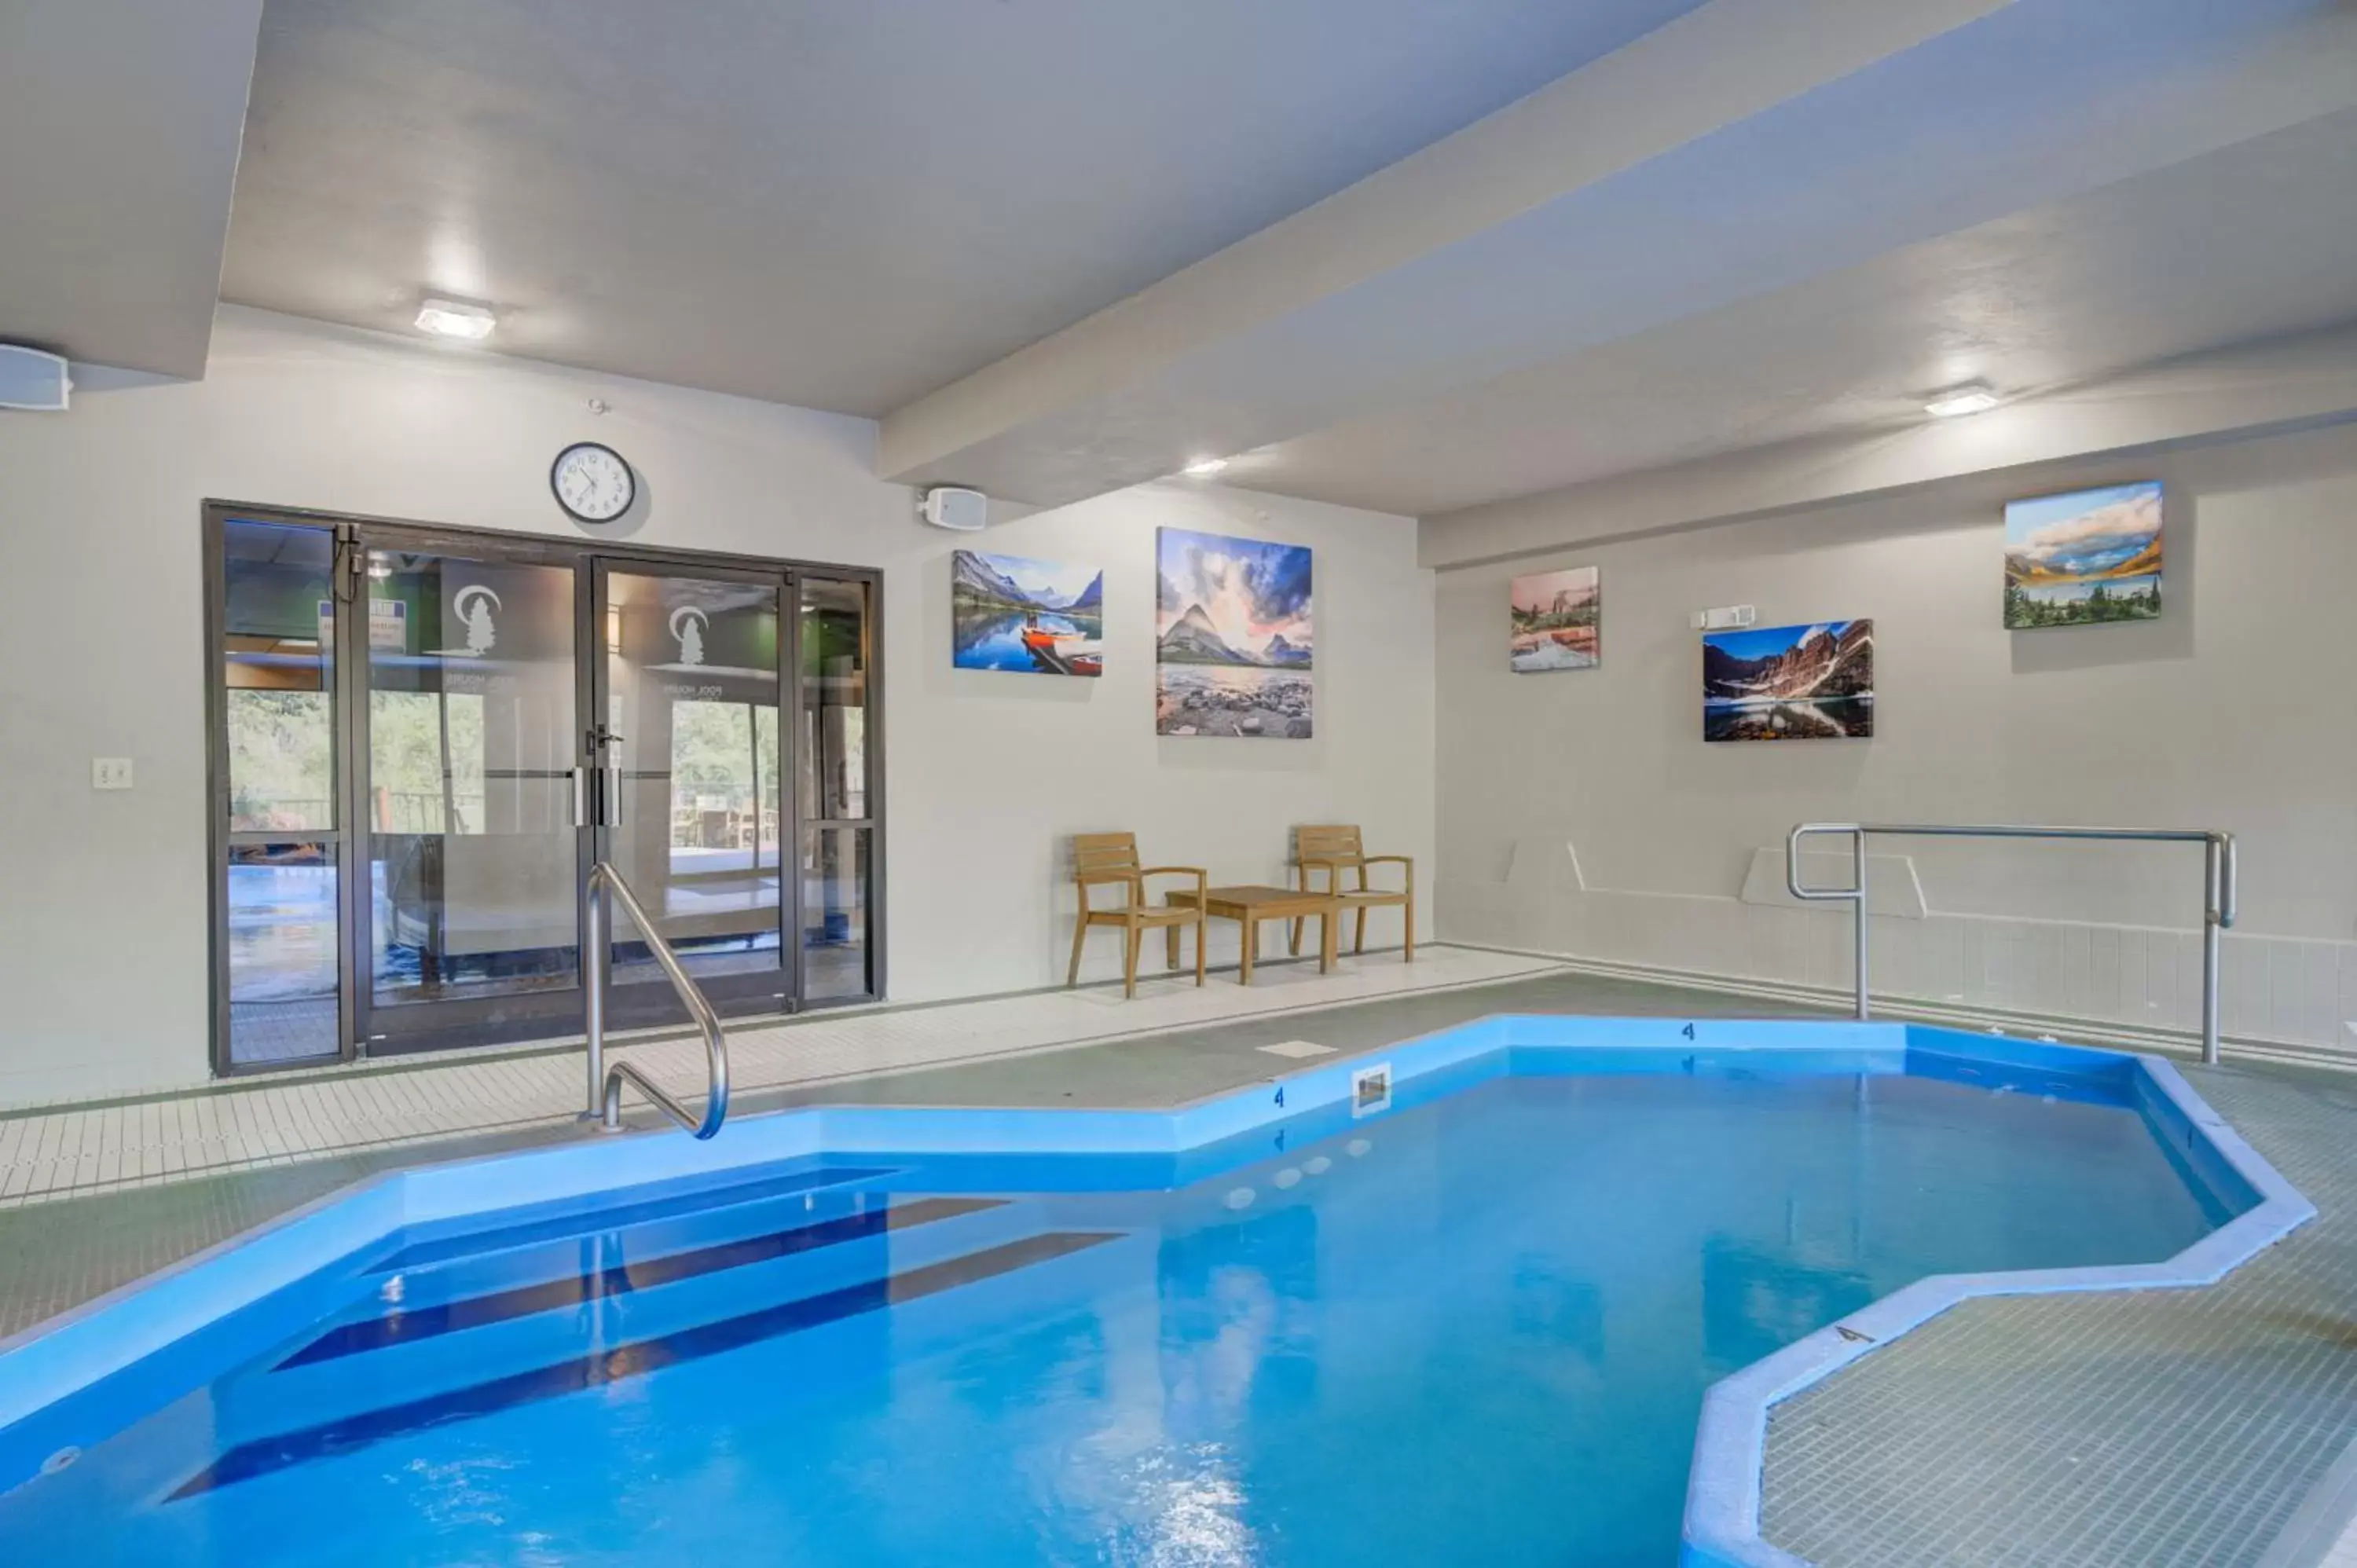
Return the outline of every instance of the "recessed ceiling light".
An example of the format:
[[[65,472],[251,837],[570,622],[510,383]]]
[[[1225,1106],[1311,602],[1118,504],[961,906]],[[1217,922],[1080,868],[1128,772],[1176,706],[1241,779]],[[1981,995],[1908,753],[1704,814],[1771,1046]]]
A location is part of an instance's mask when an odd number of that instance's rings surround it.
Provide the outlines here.
[[[1998,405],[2000,400],[1993,388],[1984,381],[1975,381],[1949,389],[1934,395],[1924,403],[1926,413],[1935,417],[1957,417],[1984,412]]]
[[[437,336],[476,341],[487,338],[496,328],[497,318],[493,312],[484,306],[437,297],[429,297],[424,300],[414,323],[419,329]]]
[[[1182,473],[1191,477],[1211,477],[1222,471],[1230,465],[1227,458],[1214,456],[1193,458],[1183,467]]]

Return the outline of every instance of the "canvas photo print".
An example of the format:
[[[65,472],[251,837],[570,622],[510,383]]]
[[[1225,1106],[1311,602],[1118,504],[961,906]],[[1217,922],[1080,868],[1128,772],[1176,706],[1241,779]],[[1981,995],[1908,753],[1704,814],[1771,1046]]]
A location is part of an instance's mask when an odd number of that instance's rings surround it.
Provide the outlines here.
[[[1600,570],[1592,566],[1513,578],[1510,592],[1511,639],[1510,666],[1517,673],[1594,668],[1599,661]]]
[[[955,668],[1082,677],[1099,677],[1103,669],[1103,572],[1099,568],[959,550],[953,553],[952,570],[952,654]]]
[[[2155,618],[2160,614],[2162,567],[2162,485],[2155,480],[2008,502],[2006,508],[2005,624],[2010,629]]]
[[[1711,634],[1704,637],[1705,740],[1714,742],[1857,738],[1872,736],[1874,717],[1873,623],[1867,618]]]
[[[1304,739],[1313,735],[1311,551],[1302,547],[1166,528],[1157,532],[1157,734]]]

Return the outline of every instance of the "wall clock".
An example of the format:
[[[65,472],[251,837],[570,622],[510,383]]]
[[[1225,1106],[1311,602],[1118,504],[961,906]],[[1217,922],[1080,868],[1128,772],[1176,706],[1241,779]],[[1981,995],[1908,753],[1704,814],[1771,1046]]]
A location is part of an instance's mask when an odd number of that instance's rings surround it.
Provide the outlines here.
[[[628,463],[614,450],[598,443],[582,442],[568,446],[557,455],[551,470],[551,487],[562,509],[576,520],[588,523],[608,523],[621,516],[635,502],[636,478]]]

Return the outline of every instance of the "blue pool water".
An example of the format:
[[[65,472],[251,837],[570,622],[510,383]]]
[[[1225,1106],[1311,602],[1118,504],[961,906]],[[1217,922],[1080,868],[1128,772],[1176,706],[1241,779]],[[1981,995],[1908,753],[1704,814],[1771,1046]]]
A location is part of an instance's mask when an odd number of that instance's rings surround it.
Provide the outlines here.
[[[2223,1218],[2180,1174],[2137,1113],[2115,1106],[1916,1077],[1501,1077],[1468,1088],[1404,1085],[1397,1109],[1358,1122],[1341,1106],[1183,1156],[834,1156],[768,1168],[723,1190],[615,1195],[607,1208],[477,1221],[468,1231],[413,1234],[248,1313],[187,1351],[177,1398],[120,1432],[91,1432],[72,1462],[0,1498],[0,1537],[22,1563],[600,1564],[1674,1564],[1695,1414],[1709,1382],[1928,1273],[2159,1261]]]

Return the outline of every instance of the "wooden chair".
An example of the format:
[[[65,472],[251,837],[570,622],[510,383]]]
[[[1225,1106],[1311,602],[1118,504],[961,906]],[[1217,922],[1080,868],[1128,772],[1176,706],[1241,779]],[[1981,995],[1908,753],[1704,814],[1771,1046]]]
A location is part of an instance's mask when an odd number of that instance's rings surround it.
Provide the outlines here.
[[[1296,831],[1297,887],[1309,891],[1313,868],[1325,872],[1324,890],[1336,895],[1345,911],[1355,911],[1353,953],[1363,951],[1367,912],[1371,908],[1402,906],[1405,918],[1404,954],[1408,962],[1415,958],[1415,888],[1413,858],[1396,855],[1365,855],[1360,828],[1354,825],[1298,826]],[[1381,864],[1397,864],[1405,869],[1404,887],[1390,889],[1370,886],[1367,868]],[[1303,920],[1291,922],[1291,953],[1299,954]],[[1342,873],[1355,871],[1355,887],[1343,886]]]
[[[1080,902],[1067,988],[1077,984],[1085,935],[1092,925],[1120,927],[1125,933],[1125,994],[1134,999],[1141,940],[1146,929],[1169,928],[1174,956],[1178,927],[1191,925],[1195,928],[1196,984],[1205,982],[1203,897],[1207,889],[1207,873],[1199,867],[1141,867],[1134,833],[1075,834],[1072,855]],[[1146,902],[1146,878],[1165,875],[1192,876],[1195,880],[1195,903],[1153,907]],[[1125,902],[1117,907],[1092,909],[1089,898],[1092,886],[1119,882],[1127,889]]]

